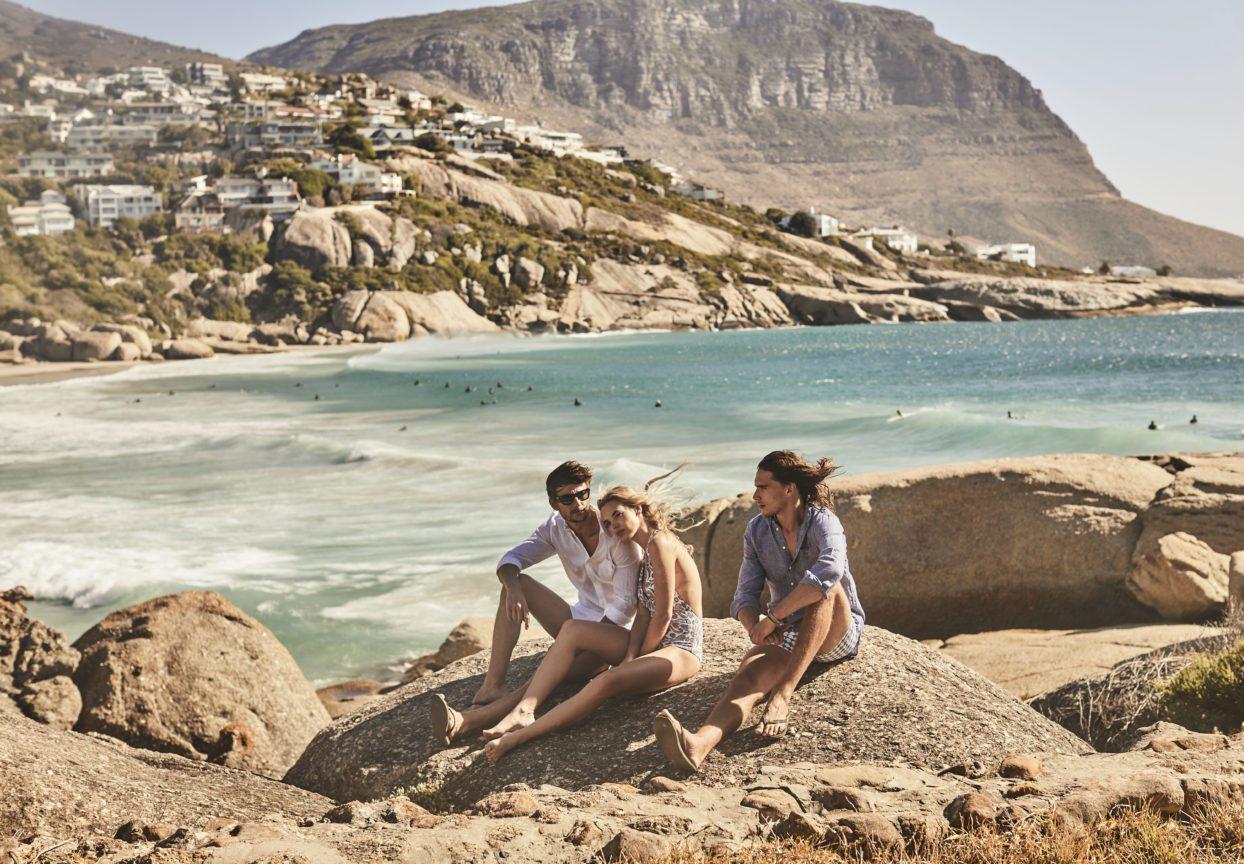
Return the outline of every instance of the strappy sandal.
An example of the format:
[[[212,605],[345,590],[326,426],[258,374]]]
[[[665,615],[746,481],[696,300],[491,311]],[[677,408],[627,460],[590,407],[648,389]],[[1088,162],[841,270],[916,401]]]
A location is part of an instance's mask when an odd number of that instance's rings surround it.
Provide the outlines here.
[[[439,693],[435,695],[430,707],[430,718],[434,732],[445,746],[451,745],[462,724],[462,718],[460,714],[452,709],[443,695]]]
[[[678,720],[667,710],[662,710],[654,719],[653,728],[656,739],[668,761],[674,766],[688,773],[697,773],[701,766],[693,762],[686,750],[684,739],[684,731]]]

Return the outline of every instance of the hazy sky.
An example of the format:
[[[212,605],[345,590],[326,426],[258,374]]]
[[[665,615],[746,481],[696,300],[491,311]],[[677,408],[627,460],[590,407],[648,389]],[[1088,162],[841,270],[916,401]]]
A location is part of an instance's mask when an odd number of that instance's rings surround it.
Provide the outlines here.
[[[890,0],[882,5],[911,10],[932,20],[941,35],[975,50],[998,55],[1041,88],[1048,103],[1087,144],[1096,162],[1126,197],[1157,210],[1244,236],[1244,8],[1242,0],[947,0]],[[309,27],[496,3],[431,0],[268,0],[223,0],[193,5],[162,0],[24,0],[25,5],[49,14],[88,22],[234,57],[287,40]]]

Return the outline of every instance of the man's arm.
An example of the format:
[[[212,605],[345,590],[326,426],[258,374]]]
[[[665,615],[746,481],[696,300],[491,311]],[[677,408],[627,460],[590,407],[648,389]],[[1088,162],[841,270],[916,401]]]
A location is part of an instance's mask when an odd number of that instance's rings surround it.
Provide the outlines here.
[[[836,519],[822,513],[815,524],[816,539],[820,546],[819,555],[803,576],[798,585],[779,603],[770,610],[774,617],[784,619],[800,609],[827,598],[844,576],[847,566],[847,551],[845,533]]]
[[[614,576],[605,610],[606,616],[612,623],[625,627],[636,613],[639,560],[638,547],[628,541],[628,544],[618,544],[614,551],[615,559]]]
[[[547,521],[536,528],[527,539],[507,552],[499,562],[496,572],[499,580],[506,589],[507,615],[511,621],[521,621],[529,627],[529,613],[525,596],[521,586],[520,575],[522,571],[556,554],[556,549],[551,540],[551,523]]]
[[[760,599],[765,579],[765,573],[754,544],[750,527],[744,534],[744,550],[735,594],[731,606],[731,616],[737,619],[750,634],[760,617],[761,604]]]

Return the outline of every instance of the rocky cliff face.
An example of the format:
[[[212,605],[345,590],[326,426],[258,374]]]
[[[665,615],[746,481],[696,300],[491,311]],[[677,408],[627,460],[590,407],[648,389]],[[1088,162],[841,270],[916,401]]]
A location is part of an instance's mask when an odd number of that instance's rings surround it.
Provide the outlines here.
[[[789,0],[541,0],[524,4],[317,29],[250,57],[260,62],[329,72],[358,71],[461,95],[581,131],[598,140],[623,142],[635,153],[663,158],[752,204],[816,205],[862,222],[900,219],[930,234],[958,233],[1037,242],[1044,259],[1073,264],[1095,263],[1102,258],[1170,264],[1185,272],[1234,273],[1244,269],[1244,239],[1174,220],[1125,201],[1095,166],[1083,143],[1046,105],[1038,89],[998,58],[976,53],[938,37],[929,21],[909,13],[844,3]]]

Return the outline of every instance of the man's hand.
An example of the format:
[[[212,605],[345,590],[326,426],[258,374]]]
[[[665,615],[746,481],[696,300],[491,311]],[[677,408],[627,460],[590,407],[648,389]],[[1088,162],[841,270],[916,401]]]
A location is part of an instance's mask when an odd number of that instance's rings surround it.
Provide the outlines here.
[[[764,616],[753,626],[749,630],[749,637],[754,645],[778,644],[781,638],[777,634],[778,622],[768,616]]]
[[[527,601],[521,587],[514,585],[506,585],[506,610],[508,619],[513,622],[521,622],[524,628],[529,628],[529,621],[530,615]]]

